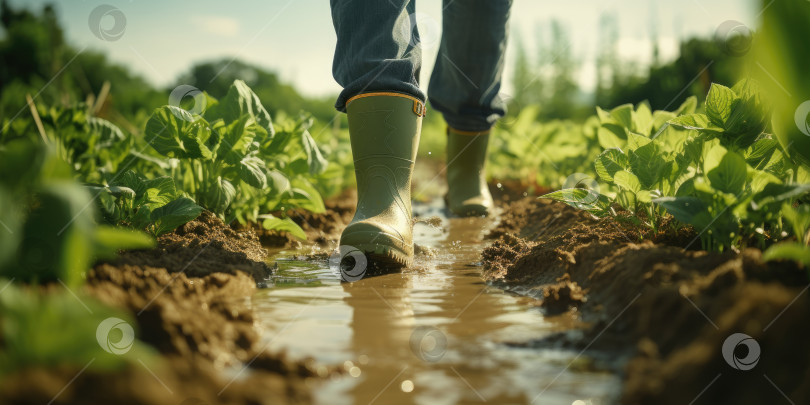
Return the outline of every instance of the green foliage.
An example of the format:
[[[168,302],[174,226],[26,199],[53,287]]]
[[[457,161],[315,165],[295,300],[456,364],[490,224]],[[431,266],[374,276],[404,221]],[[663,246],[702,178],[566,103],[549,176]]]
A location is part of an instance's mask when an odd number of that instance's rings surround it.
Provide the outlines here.
[[[793,242],[783,242],[770,247],[763,253],[763,260],[767,261],[778,260],[792,260],[801,263],[806,269],[810,270],[810,248],[805,245]]]
[[[165,176],[150,179],[146,179],[132,171],[126,171],[109,179],[106,185],[89,186],[97,195],[97,201],[105,221],[110,224],[122,226],[130,226],[136,229],[145,229],[156,236],[169,232],[199,216],[203,209],[191,199],[184,196],[176,190],[174,181],[171,177]]]
[[[0,145],[0,231],[3,235],[0,251],[0,276],[15,279],[22,282],[47,282],[60,280],[68,285],[77,285],[83,278],[84,273],[96,258],[113,256],[118,249],[151,247],[154,241],[146,235],[131,231],[96,225],[94,219],[94,207],[87,189],[74,181],[69,167],[44,146],[22,139]]]
[[[706,99],[705,114],[692,114],[679,117],[668,122],[672,125],[682,129],[697,130],[707,140],[717,138],[723,146],[731,150],[740,151],[749,148],[755,141],[759,139],[765,129],[769,115],[763,106],[759,93],[753,84],[748,81],[742,81],[732,89],[718,84],[713,84]]]
[[[810,166],[810,83],[807,79],[807,69],[810,64],[810,55],[807,51],[806,38],[810,38],[810,26],[806,23],[810,18],[810,4],[803,0],[783,0],[771,3],[763,0],[758,2],[762,10],[762,25],[758,32],[748,59],[757,67],[751,69],[756,79],[766,87],[767,103],[774,108],[773,122],[773,132],[789,160],[795,164]]]
[[[51,107],[37,106],[38,115],[41,119],[43,134],[39,129],[34,120],[21,117],[14,120],[15,124],[0,136],[0,142],[20,138],[26,138],[34,140],[40,140],[54,148],[57,154],[63,161],[67,162],[78,178],[84,181],[98,181],[105,175],[116,172],[120,166],[126,166],[125,162],[133,145],[133,138],[125,133],[117,126],[106,120],[92,115],[90,107],[81,102],[67,107]]]
[[[169,105],[158,108],[146,124],[145,135],[147,141],[159,154],[177,161],[171,172],[184,191],[190,194],[203,207],[230,221],[235,219],[242,223],[255,222],[268,212],[298,207],[318,212],[324,211],[323,200],[310,179],[325,172],[327,163],[309,131],[313,120],[305,116],[298,120],[285,119],[277,132],[270,115],[254,92],[243,81],[237,80],[232,85],[223,99],[219,101],[209,97],[208,108],[201,116],[191,114],[180,107]],[[264,220],[265,227],[275,225],[275,229],[284,230],[300,236],[304,233],[291,221],[282,223]]]
[[[294,87],[281,81],[277,74],[248,63],[230,58],[195,64],[178,80],[177,84],[185,84],[194,86],[215,97],[224,97],[231,87],[232,83],[237,80],[244,80],[249,87],[253,89],[257,97],[268,110],[274,112],[282,112],[295,115],[302,111],[310,113],[321,122],[328,122],[334,119],[337,113],[334,108],[334,97],[325,97],[321,99],[311,99],[303,97]]]
[[[503,124],[496,126],[490,140],[488,159],[488,172],[491,177],[506,179],[529,179],[535,184],[546,187],[562,187],[566,180],[566,173],[578,173],[593,174],[593,168],[582,163],[593,160],[601,150],[595,134],[600,123],[594,116],[581,125],[571,121],[555,120],[539,123],[539,106],[530,106],[523,109],[513,121],[508,120]]]
[[[753,82],[745,80],[730,88],[716,84],[712,85],[701,113],[696,112],[697,100],[691,97],[674,112],[659,111],[651,112],[647,105],[622,105],[608,111],[597,108],[600,125],[596,136],[602,149],[594,161],[594,171],[603,183],[585,187],[564,189],[544,196],[590,212],[599,216],[612,214],[614,205],[633,213],[644,213],[644,223],[656,232],[667,212],[682,223],[695,226],[705,249],[721,251],[754,242],[763,248],[790,235],[782,220],[783,215],[793,226],[792,233],[801,241],[805,241],[810,219],[806,218],[806,204],[793,208],[791,204],[810,192],[810,184],[802,184],[793,179],[804,178],[807,168],[786,159],[787,151],[766,131],[769,113],[763,104],[760,91]]]
[[[119,355],[103,350],[97,335],[99,325],[106,319],[113,317],[120,319],[130,325],[136,325],[124,313],[106,307],[83,295],[77,298],[65,290],[44,294],[38,291],[11,284],[8,280],[0,279],[0,285],[3,289],[0,295],[0,375],[30,367],[53,367],[69,365],[78,368],[87,367],[92,370],[106,371],[119,369],[127,363],[134,363],[139,360],[149,362],[154,361],[155,351],[136,339],[126,352]],[[124,336],[112,336],[119,330],[115,329],[106,337],[113,344],[121,341]]]

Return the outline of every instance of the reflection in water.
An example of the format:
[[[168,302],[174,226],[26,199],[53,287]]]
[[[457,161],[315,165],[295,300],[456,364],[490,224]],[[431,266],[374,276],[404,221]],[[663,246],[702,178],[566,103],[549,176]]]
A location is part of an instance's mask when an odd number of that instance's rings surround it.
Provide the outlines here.
[[[314,386],[314,396],[319,403],[397,404],[472,403],[530,403],[572,403],[577,400],[602,404],[615,396],[618,379],[611,374],[582,371],[569,365],[578,353],[509,347],[503,342],[523,342],[572,327],[572,322],[547,321],[535,307],[533,299],[511,295],[482,282],[476,264],[484,244],[482,238],[489,221],[481,218],[443,219],[439,229],[420,223],[415,226],[416,243],[436,250],[434,257],[420,257],[413,268],[400,273],[368,278],[352,283],[340,283],[337,269],[328,269],[325,262],[310,263],[278,258],[290,256],[290,252],[277,255],[280,269],[272,281],[275,287],[258,293],[254,300],[259,318],[268,330],[269,350],[287,350],[292,357],[312,357],[321,364],[342,364],[350,371],[347,376]],[[440,213],[437,205],[418,207],[431,215]]]

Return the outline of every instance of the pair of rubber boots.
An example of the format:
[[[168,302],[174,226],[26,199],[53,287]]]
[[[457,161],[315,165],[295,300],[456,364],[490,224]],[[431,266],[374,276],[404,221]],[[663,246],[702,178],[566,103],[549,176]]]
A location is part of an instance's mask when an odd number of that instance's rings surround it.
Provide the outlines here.
[[[366,93],[352,98],[346,103],[358,196],[357,209],[353,219],[343,232],[340,241],[342,257],[351,255],[356,259],[361,252],[367,261],[376,268],[397,268],[411,265],[414,253],[412,232],[411,179],[419,142],[422,118],[425,114],[425,106],[421,101],[411,96],[397,93]],[[485,216],[492,210],[493,202],[485,181],[484,165],[489,134],[460,132],[449,128],[447,136],[447,169],[448,193],[445,200],[451,212],[460,216]]]

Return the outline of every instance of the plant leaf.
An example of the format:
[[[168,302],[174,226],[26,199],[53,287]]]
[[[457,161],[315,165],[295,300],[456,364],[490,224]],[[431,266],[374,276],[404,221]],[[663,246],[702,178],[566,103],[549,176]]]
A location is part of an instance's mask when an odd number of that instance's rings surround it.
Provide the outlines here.
[[[194,117],[186,111],[178,107],[167,105],[157,109],[149,119],[144,132],[146,140],[158,153],[171,158],[210,159],[213,155],[205,144],[211,134],[206,121],[199,117]]]
[[[712,124],[718,127],[726,129],[728,120],[731,115],[733,106],[737,97],[732,89],[715,83],[713,83],[710,88],[709,92],[706,99],[705,106],[706,114]]]
[[[804,268],[810,268],[810,247],[793,242],[784,242],[772,246],[764,252],[762,258],[764,261],[783,260],[792,260],[803,264]]]
[[[95,250],[97,257],[104,258],[114,258],[119,250],[130,249],[148,249],[155,246],[155,240],[145,233],[138,231],[102,225],[95,228],[94,240]]]
[[[151,212],[150,218],[154,224],[154,233],[158,236],[172,231],[178,227],[198,217],[203,209],[192,200],[186,197],[181,197],[161,207],[156,209]]]
[[[301,136],[303,147],[307,157],[307,162],[309,169],[309,173],[314,175],[323,173],[327,167],[328,163],[321,154],[320,150],[308,130],[304,130]]]
[[[264,229],[287,232],[293,236],[302,240],[306,240],[307,236],[301,227],[289,218],[278,218],[271,215],[263,215],[259,218],[264,218],[262,225]]]
[[[619,171],[624,170],[629,168],[628,158],[620,148],[610,148],[603,151],[594,162],[596,174],[602,179],[606,181],[612,182],[614,174]]]
[[[804,195],[810,192],[810,184],[780,184],[772,183],[766,185],[761,191],[755,195],[752,201],[752,207],[757,210],[766,205],[773,203],[780,203],[794,199]]]
[[[670,159],[668,155],[661,152],[656,142],[651,142],[647,144],[629,152],[628,155],[630,166],[633,172],[637,177],[640,183],[642,189],[650,190],[654,185],[658,183],[664,178],[663,173],[664,169],[668,167],[667,163]]]
[[[208,209],[218,215],[223,215],[235,196],[236,192],[232,183],[222,177],[218,177],[209,187],[208,191],[202,196],[203,198],[200,202],[203,207]]]
[[[679,221],[685,223],[690,224],[700,229],[704,229],[711,223],[712,219],[708,210],[709,206],[701,198],[687,196],[681,197],[663,197],[652,200],[653,202],[662,206],[669,213]]]
[[[248,156],[241,160],[238,165],[239,177],[248,184],[259,189],[263,189],[267,187],[267,179],[264,170],[265,164],[263,160],[255,156]]]
[[[698,100],[696,96],[689,96],[681,105],[678,109],[674,111],[674,114],[678,116],[683,115],[692,114],[697,110]]]
[[[641,191],[641,185],[637,176],[627,171],[620,171],[614,174],[614,181],[616,185],[635,194]]]
[[[275,134],[275,132],[270,115],[263,105],[258,97],[247,85],[243,80],[235,80],[228,90],[226,96],[205,112],[206,118],[212,119],[223,119],[227,125],[238,120],[246,115],[254,119],[255,122],[265,130],[267,136],[272,138]]]
[[[593,190],[581,188],[572,188],[570,189],[564,189],[543,195],[537,198],[545,198],[561,202],[578,209],[587,211],[595,215],[605,215],[609,210],[611,201],[608,197]]]
[[[748,167],[744,159],[738,154],[729,150],[723,157],[716,167],[707,172],[707,176],[712,187],[721,191],[737,195],[741,193],[745,185]]]
[[[618,124],[630,130],[634,130],[633,123],[633,104],[624,104],[613,108],[610,112],[610,116],[615,119]]]

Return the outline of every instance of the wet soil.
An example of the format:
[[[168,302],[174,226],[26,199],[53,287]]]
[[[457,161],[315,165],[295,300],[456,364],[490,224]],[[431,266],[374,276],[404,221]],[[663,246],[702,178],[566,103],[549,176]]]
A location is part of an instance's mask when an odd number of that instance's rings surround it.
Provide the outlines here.
[[[158,364],[129,364],[125,369],[112,373],[85,371],[75,367],[24,370],[4,378],[1,384],[2,403],[47,403],[56,397],[55,403],[211,404],[222,403],[268,404],[310,402],[306,381],[316,374],[310,360],[289,361],[284,354],[267,352],[249,300],[256,291],[257,280],[267,278],[272,271],[265,261],[267,252],[260,244],[257,236],[249,231],[236,232],[208,212],[160,239],[155,250],[125,252],[116,262],[98,264],[88,274],[84,292],[104,303],[130,312],[136,323],[137,337],[161,353]],[[330,375],[333,369],[319,370],[322,376]]]
[[[807,294],[809,274],[792,263],[764,263],[758,248],[721,254],[683,248],[696,238],[693,229],[677,229],[650,236],[627,220],[597,219],[565,205],[544,200],[524,199],[507,207],[501,224],[489,234],[497,240],[483,252],[485,280],[497,285],[531,291],[543,298],[541,305],[549,314],[569,310],[591,325],[584,335],[560,334],[533,341],[531,347],[565,347],[605,358],[624,375],[621,403],[639,404],[682,403],[728,403],[751,404],[774,403],[810,403],[810,344],[806,337],[810,330],[810,299]],[[754,339],[741,343],[734,340],[734,333],[742,333]]]
[[[267,286],[252,297],[257,317],[270,332],[272,349],[286,350],[292,359],[312,357],[320,364],[342,365],[346,373],[340,377],[322,380],[312,386],[313,404],[422,404],[491,403],[496,404],[549,403],[571,404],[580,401],[593,404],[611,403],[617,396],[618,379],[616,374],[603,370],[593,358],[562,350],[527,347],[526,341],[578,328],[581,323],[568,314],[548,316],[537,307],[538,298],[521,296],[482,282],[480,252],[490,241],[483,238],[494,223],[494,218],[459,218],[447,216],[440,192],[432,201],[415,203],[414,241],[418,249],[413,266],[396,273],[364,278],[355,282],[341,283],[339,269],[323,257],[309,253],[308,249],[282,249],[270,251],[278,266]]]
[[[159,365],[134,363],[112,374],[72,367],[38,368],[19,371],[0,380],[1,403],[85,403],[182,404],[244,403],[249,404],[373,401],[384,403],[478,402],[533,403],[613,402],[614,372],[622,375],[621,403],[810,403],[810,317],[807,271],[789,263],[763,263],[758,249],[720,254],[699,251],[694,229],[665,226],[655,235],[636,226],[637,219],[624,213],[616,219],[599,219],[561,204],[524,197],[515,185],[494,183],[490,188],[500,201],[510,201],[494,228],[479,219],[447,218],[438,206],[416,204],[418,265],[403,272],[342,285],[325,260],[352,216],[357,196],[350,192],[326,203],[327,213],[288,212],[314,243],[305,245],[288,236],[259,230],[232,229],[208,213],[160,239],[157,249],[124,253],[115,261],[96,265],[87,275],[86,293],[107,304],[129,311],[137,324],[138,337],[159,351]],[[424,357],[421,334],[442,337],[443,345],[439,359]],[[735,332],[749,335],[757,347],[738,344],[725,356],[722,347]],[[282,267],[267,265],[268,253],[261,243],[289,248],[272,256]],[[270,289],[256,290],[257,283],[271,283]]]
[[[258,281],[265,280],[273,271],[265,262],[268,253],[261,245],[256,235],[250,230],[235,230],[225,224],[214,215],[206,211],[196,219],[180,227],[173,232],[159,237],[157,249],[124,252],[112,264],[117,266],[132,265],[163,268],[172,273],[182,273],[191,277],[201,277],[214,273],[236,274],[238,272],[246,273]]]

